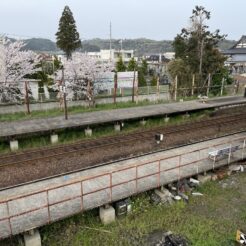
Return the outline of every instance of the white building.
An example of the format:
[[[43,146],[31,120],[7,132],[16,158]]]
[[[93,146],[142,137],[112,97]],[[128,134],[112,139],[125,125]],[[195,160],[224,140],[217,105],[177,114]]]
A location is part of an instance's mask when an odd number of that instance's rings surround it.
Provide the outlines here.
[[[129,62],[134,56],[134,51],[132,50],[118,50],[112,49],[110,53],[110,50],[100,50],[100,52],[87,52],[88,56],[93,57],[95,57],[103,60],[104,61],[109,61],[116,62],[119,58],[121,56],[124,62]]]

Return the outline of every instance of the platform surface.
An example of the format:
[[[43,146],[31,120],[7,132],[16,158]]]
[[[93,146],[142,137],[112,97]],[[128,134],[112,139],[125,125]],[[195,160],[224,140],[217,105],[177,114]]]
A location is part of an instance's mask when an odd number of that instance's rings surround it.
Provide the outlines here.
[[[246,103],[246,98],[239,96],[235,97],[225,97],[209,99],[206,103],[202,103],[201,101],[197,100],[181,102],[161,104],[137,107],[100,111],[83,113],[79,114],[68,115],[68,120],[64,120],[64,116],[46,118],[42,119],[43,118],[28,120],[24,120],[8,122],[0,122],[0,138],[17,137],[33,133],[50,132],[68,128],[85,127],[99,124],[115,122],[133,119],[140,119],[155,116],[163,116],[176,113],[188,112],[203,109],[207,109],[231,105]]]

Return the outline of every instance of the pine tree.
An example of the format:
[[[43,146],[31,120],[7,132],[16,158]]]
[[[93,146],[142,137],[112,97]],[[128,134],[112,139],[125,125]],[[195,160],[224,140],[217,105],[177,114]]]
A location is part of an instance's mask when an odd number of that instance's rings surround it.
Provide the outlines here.
[[[56,32],[57,41],[56,43],[58,47],[64,51],[66,55],[67,59],[70,59],[72,55],[72,52],[81,47],[81,41],[79,37],[79,33],[77,31],[75,20],[74,21],[73,15],[69,7],[65,5],[65,7],[59,22],[59,28],[57,34]]]
[[[204,7],[200,6],[196,6],[192,13],[191,20],[189,28],[183,28],[180,34],[177,35],[173,43],[175,54],[176,59],[169,64],[169,72],[174,79],[177,74],[181,82],[182,80],[182,85],[179,83],[180,86],[186,87],[191,86],[192,74],[194,74],[196,79],[195,83],[199,87],[204,87],[208,80],[208,74],[214,75],[219,71],[223,70],[224,65],[225,57],[218,49],[218,45],[225,37],[225,35],[221,35],[219,30],[212,32],[209,31],[209,26],[206,25],[206,23],[210,18],[210,13]]]
[[[116,63],[116,71],[118,72],[122,72],[126,71],[126,67],[122,58],[122,56],[120,56],[118,61]]]
[[[145,76],[148,74],[148,65],[146,59],[143,59],[142,61],[141,68],[140,68]]]
[[[134,69],[137,70],[138,68],[137,67],[137,63],[134,58],[131,58],[128,64],[127,70],[130,71],[134,71]]]
[[[148,65],[146,60],[144,59],[143,59],[140,67],[138,67],[138,77],[139,87],[142,87],[147,86],[146,75],[147,77],[148,71]]]

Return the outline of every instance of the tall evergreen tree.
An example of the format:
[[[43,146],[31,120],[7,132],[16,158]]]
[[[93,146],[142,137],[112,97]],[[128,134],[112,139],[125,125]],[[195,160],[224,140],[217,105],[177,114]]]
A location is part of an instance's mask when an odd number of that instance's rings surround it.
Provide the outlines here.
[[[182,81],[182,86],[190,86],[192,79],[192,74],[195,74],[198,81],[196,81],[198,87],[203,87],[207,82],[209,72],[212,76],[222,70],[224,66],[225,57],[218,49],[218,43],[224,39],[226,35],[221,35],[219,29],[214,32],[210,32],[206,23],[210,18],[210,13],[204,7],[200,6],[196,6],[192,12],[192,16],[190,18],[191,24],[189,28],[183,28],[180,34],[177,35],[173,43],[175,54],[175,60],[169,64],[169,70],[170,74],[174,76],[179,75],[179,81]],[[178,67],[180,71],[176,71]],[[188,77],[188,73],[190,74]]]
[[[143,58],[142,63],[140,68],[145,76],[148,74],[148,65],[146,59],[144,59]]]
[[[119,72],[125,72],[126,71],[126,67],[122,58],[122,57],[121,55],[116,63],[116,71]]]
[[[57,41],[56,43],[58,47],[64,51],[66,55],[67,59],[70,59],[72,55],[72,52],[81,47],[81,42],[78,31],[77,30],[75,21],[73,17],[73,15],[69,7],[65,5],[65,7],[59,22],[59,28],[57,34],[56,32]]]
[[[147,86],[146,75],[147,77],[148,71],[148,65],[146,60],[144,59],[143,59],[141,64],[142,65],[138,67],[138,77],[139,87]]]
[[[137,70],[138,68],[137,63],[134,58],[131,58],[128,64],[127,70],[130,71],[134,71],[134,69]]]

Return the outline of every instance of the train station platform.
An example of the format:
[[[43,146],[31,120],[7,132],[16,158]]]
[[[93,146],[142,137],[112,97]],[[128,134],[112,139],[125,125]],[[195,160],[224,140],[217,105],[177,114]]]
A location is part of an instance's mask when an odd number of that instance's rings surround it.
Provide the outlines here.
[[[225,97],[209,99],[204,103],[201,101],[197,100],[181,102],[151,105],[147,106],[136,107],[119,109],[91,112],[69,115],[67,120],[62,116],[39,119],[24,120],[8,122],[0,122],[0,138],[5,139],[13,138],[31,134],[55,132],[64,129],[80,127],[85,127],[107,123],[113,123],[123,121],[140,119],[158,116],[164,116],[173,114],[190,112],[205,109],[211,109],[225,106],[241,104],[246,104],[246,98],[239,96],[233,97]]]

